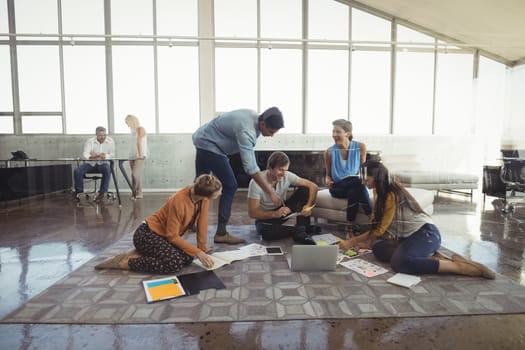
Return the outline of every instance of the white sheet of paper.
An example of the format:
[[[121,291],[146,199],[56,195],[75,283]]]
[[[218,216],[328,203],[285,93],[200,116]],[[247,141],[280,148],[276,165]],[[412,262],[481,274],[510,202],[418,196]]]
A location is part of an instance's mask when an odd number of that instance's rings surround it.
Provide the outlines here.
[[[396,273],[396,274],[388,279],[387,278],[387,282],[404,287],[409,288],[411,288],[418,284],[421,280],[422,279],[418,276],[411,275],[402,273]]]
[[[297,216],[301,213],[297,212],[292,212],[294,213],[291,213],[287,215],[282,217],[281,219],[289,219],[293,217]]]
[[[214,270],[218,268],[231,263],[237,261],[243,260],[252,257],[257,256],[268,255],[265,248],[266,247],[255,243],[253,243],[237,249],[225,251],[218,252],[208,255],[214,260],[214,264],[211,268],[207,268],[202,264],[198,258],[193,259],[193,263],[207,270]]]
[[[318,245],[327,245],[336,244],[342,239],[330,233],[324,233],[326,234],[313,235],[312,238],[316,243]]]
[[[388,272],[389,271],[382,267],[369,262],[362,259],[351,259],[339,264],[358,273],[364,276],[369,277],[374,277],[381,274]]]
[[[266,251],[265,246],[256,243],[252,243],[245,246],[240,247],[239,250],[245,251],[249,252],[250,256],[258,256],[267,255]]]
[[[193,263],[207,270],[214,270],[230,263],[231,262],[222,259],[213,255],[210,255],[210,257],[213,261],[213,266],[210,268],[205,267],[198,258],[193,259]]]
[[[243,260],[252,256],[249,251],[237,249],[235,250],[225,251],[219,252],[212,254],[214,256],[227,261],[231,263],[231,262],[239,260]]]

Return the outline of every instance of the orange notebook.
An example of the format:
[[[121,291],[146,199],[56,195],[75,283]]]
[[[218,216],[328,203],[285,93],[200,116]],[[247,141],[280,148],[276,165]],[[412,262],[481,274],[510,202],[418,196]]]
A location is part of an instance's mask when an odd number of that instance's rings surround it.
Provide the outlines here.
[[[182,296],[187,295],[185,291],[177,276],[172,276],[170,277],[146,281],[143,281],[143,284],[147,300],[148,303],[176,298]]]

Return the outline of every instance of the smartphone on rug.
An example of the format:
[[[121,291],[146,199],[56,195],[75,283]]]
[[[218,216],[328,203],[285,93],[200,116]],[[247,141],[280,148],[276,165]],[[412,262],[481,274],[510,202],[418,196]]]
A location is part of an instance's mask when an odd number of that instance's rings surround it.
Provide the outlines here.
[[[265,247],[267,254],[268,255],[283,255],[284,253],[281,247],[279,246],[267,246],[269,247]]]

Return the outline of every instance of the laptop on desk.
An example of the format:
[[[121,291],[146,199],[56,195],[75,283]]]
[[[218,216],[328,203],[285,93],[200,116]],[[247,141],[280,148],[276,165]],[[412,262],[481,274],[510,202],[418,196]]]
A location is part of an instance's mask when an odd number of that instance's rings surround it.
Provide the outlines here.
[[[293,245],[290,264],[291,271],[332,271],[336,268],[338,253],[338,245],[332,245],[323,246],[313,245]]]

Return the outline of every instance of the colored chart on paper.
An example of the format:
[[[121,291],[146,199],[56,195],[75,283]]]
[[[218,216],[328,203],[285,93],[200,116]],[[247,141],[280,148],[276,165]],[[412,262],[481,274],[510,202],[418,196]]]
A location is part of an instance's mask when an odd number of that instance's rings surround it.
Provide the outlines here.
[[[182,296],[186,294],[181,284],[176,276],[171,277],[143,282],[144,287],[146,295],[148,302],[152,302],[174,298]]]

